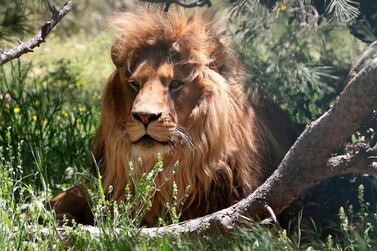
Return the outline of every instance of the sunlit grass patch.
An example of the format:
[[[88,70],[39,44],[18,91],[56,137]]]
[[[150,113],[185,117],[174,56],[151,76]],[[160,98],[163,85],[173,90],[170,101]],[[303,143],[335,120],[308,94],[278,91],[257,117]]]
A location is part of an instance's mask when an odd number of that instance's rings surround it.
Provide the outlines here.
[[[52,71],[57,69],[53,62],[65,60],[66,61],[70,61],[70,67],[76,69],[80,74],[80,79],[76,86],[78,87],[97,90],[101,90],[109,76],[115,68],[111,60],[110,52],[113,36],[110,32],[99,32],[98,34],[94,35],[79,34],[76,36],[65,37],[67,38],[51,35],[46,43],[42,44],[41,48],[36,48],[34,53],[25,55],[22,59],[23,62],[33,61],[34,66],[32,71],[36,76],[40,76],[44,75],[46,70]]]

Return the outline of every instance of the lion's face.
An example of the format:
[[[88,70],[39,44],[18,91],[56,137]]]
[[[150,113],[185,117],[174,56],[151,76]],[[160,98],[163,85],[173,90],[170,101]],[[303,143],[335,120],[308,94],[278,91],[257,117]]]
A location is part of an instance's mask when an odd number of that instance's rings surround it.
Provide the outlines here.
[[[188,66],[176,64],[169,51],[159,48],[154,48],[142,52],[132,70],[124,67],[119,68],[120,78],[120,83],[124,89],[124,104],[117,104],[123,106],[128,101],[129,109],[115,109],[122,114],[118,114],[124,121],[132,153],[140,157],[149,156],[158,152],[165,153],[178,145],[191,146],[191,142],[189,132],[187,126],[192,118],[191,113],[203,95],[204,87],[197,81],[193,78],[191,69]]]

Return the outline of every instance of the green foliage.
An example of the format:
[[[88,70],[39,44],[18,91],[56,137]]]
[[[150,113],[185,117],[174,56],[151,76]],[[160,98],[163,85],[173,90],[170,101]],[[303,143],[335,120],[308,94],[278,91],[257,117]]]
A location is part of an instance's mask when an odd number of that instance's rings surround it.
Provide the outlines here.
[[[360,13],[359,8],[359,3],[355,1],[349,0],[330,0],[326,10],[326,12],[330,14],[331,16],[331,20],[333,20],[342,24],[347,23],[348,23],[354,20],[358,17]]]
[[[54,187],[65,183],[72,184],[77,178],[77,172],[82,166],[87,164],[90,154],[89,147],[95,128],[97,117],[98,96],[82,89],[80,85],[79,73],[69,67],[69,62],[63,60],[56,62],[57,66],[55,70],[37,78],[29,77],[31,65],[21,66],[19,62],[8,65],[0,69],[0,106],[2,110],[0,117],[0,145],[6,145],[10,136],[14,149],[19,142],[25,142],[21,147],[23,167],[24,175],[35,174],[36,169],[44,175],[50,185]],[[6,157],[11,157],[10,153],[5,152]]]
[[[46,189],[42,194],[38,191],[39,199],[34,192],[34,187],[29,183],[25,183],[25,176],[23,175],[24,163],[22,160],[22,150],[24,142],[20,140],[14,148],[14,142],[8,132],[4,145],[0,146],[0,239],[0,250],[23,250],[27,247],[30,249],[45,249],[50,246],[61,247],[59,240],[56,234],[56,229],[54,216],[43,208],[42,201],[48,197]],[[50,227],[47,234],[51,234],[50,241],[41,241],[44,235],[40,232],[43,226],[37,224],[40,218],[45,219],[46,226]],[[28,207],[29,220],[25,221],[24,209]]]
[[[53,1],[49,0],[0,0],[0,48],[10,46],[15,43],[16,39],[22,39],[24,35],[31,33],[41,26],[42,22],[38,19],[43,17],[43,24],[49,18],[51,17],[51,13],[49,13],[49,6],[53,6]],[[36,27],[34,27],[35,23],[33,22],[39,22]],[[47,13],[49,14],[47,16],[43,15]]]
[[[360,184],[358,191],[358,205],[359,210],[356,212],[354,212],[354,206],[350,205],[346,211],[342,206],[339,210],[340,226],[341,233],[340,240],[345,249],[350,250],[372,250],[377,248],[377,236],[375,230],[377,227],[377,215],[376,213],[377,209],[376,205],[372,205],[368,202],[365,201],[364,194],[364,186]]]
[[[9,37],[16,34],[21,35],[26,33],[30,31],[30,27],[27,22],[26,14],[27,14],[26,4],[26,0],[18,0],[12,1],[4,0],[0,0],[0,47],[4,46],[4,41],[10,41]]]
[[[232,30],[235,37],[248,73],[248,83],[252,83],[258,89],[277,102],[299,123],[309,123],[327,110],[337,95],[343,87],[339,81],[343,81],[353,60],[361,51],[364,46],[350,35],[344,26],[336,26],[324,20],[318,25],[309,20],[307,24],[303,25],[297,22],[296,14],[285,5],[278,5],[271,11],[257,3],[248,8],[246,4],[241,13],[233,18]]]

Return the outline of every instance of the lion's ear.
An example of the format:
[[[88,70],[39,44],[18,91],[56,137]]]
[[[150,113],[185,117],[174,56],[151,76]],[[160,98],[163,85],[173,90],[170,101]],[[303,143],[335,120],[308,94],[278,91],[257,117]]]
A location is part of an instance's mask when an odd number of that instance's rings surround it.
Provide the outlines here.
[[[128,47],[123,45],[124,41],[122,38],[118,38],[113,44],[111,48],[111,57],[114,64],[117,68],[125,67],[128,71],[130,73],[132,72],[137,64],[137,55],[136,51],[131,49],[127,48]]]
[[[215,41],[215,45],[212,50],[210,56],[212,60],[210,64],[209,65],[210,68],[216,71],[221,74],[225,67],[226,59],[226,51],[224,44],[219,41]]]
[[[116,67],[120,67],[125,64],[123,63],[122,65],[122,57],[123,59],[121,48],[121,40],[119,39],[117,39],[113,44],[111,48],[111,57],[113,62]]]
[[[207,47],[208,51],[208,54],[212,60],[210,64],[209,63],[210,68],[220,73],[225,67],[227,55],[230,51],[229,52],[230,41],[229,37],[226,34],[226,29],[225,31],[227,16],[221,16],[212,11],[203,11],[202,17],[205,23],[206,31],[211,41],[211,45]]]

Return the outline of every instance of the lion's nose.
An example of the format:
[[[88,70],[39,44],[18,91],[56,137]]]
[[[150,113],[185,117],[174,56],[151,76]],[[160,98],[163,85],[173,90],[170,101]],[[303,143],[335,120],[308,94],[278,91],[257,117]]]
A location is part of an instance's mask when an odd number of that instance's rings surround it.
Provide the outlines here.
[[[153,121],[158,120],[161,116],[162,113],[158,113],[144,112],[138,112],[134,111],[133,113],[132,111],[132,116],[137,120],[141,122],[146,126]]]

